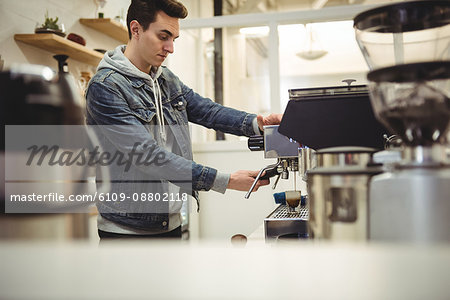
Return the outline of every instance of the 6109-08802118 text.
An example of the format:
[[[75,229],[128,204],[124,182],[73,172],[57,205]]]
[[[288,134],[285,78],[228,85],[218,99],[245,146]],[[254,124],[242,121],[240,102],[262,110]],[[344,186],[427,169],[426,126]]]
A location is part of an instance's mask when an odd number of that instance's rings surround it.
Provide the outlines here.
[[[73,202],[85,202],[106,201],[104,202],[119,201],[132,200],[136,202],[139,201],[150,201],[174,202],[187,201],[188,197],[187,193],[133,193],[131,196],[124,193],[101,193],[73,195],[65,196],[64,194],[51,192],[46,194],[38,194],[34,193],[28,194],[14,194],[10,195],[10,202],[67,202],[65,201]]]

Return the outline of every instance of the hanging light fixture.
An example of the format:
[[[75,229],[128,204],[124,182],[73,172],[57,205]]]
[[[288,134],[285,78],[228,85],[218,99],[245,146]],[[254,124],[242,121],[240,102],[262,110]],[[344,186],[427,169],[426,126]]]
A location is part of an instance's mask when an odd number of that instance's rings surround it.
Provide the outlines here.
[[[323,47],[320,41],[317,36],[317,34],[314,30],[312,24],[306,24],[306,38],[304,50],[300,51],[296,55],[304,59],[309,60],[314,60],[318,59],[322,57],[328,53]]]

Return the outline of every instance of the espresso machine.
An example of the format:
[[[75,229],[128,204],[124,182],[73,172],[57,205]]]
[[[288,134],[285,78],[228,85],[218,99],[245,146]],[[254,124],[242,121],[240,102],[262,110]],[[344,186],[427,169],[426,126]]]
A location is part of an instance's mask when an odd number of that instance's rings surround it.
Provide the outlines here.
[[[385,141],[384,137],[388,131],[375,117],[370,102],[368,89],[366,85],[349,85],[312,88],[289,89],[289,101],[279,128],[280,133],[299,141],[303,144],[300,157],[300,169],[305,168],[306,172],[301,175],[307,184],[307,206],[309,215],[308,226],[308,237],[317,240],[340,241],[344,240],[359,241],[367,241],[368,231],[368,212],[369,204],[368,197],[369,183],[372,176],[381,172],[380,167],[373,163],[372,157],[375,152],[384,148]]]
[[[247,200],[250,196],[258,180],[276,177],[271,189],[275,189],[280,179],[288,180],[292,176],[294,189],[289,191],[280,192],[274,194],[274,200],[278,204],[277,208],[264,219],[264,228],[266,241],[273,241],[278,239],[289,238],[299,239],[308,237],[308,229],[307,225],[308,217],[308,210],[306,204],[306,195],[301,196],[301,191],[297,189],[297,184],[296,180],[299,169],[299,157],[302,147],[295,141],[279,133],[277,125],[264,126],[264,134],[260,136],[253,136],[248,139],[248,148],[252,151],[264,151],[264,158],[269,159],[277,159],[276,163],[267,166],[261,169],[256,178],[253,184],[245,196]]]
[[[371,107],[367,86],[356,85],[329,87],[292,89],[288,91],[290,99],[279,126],[265,127],[264,136],[249,138],[249,149],[254,150],[264,150],[266,158],[277,158],[277,162],[262,169],[256,178],[255,182],[260,178],[275,176],[286,178],[289,171],[298,173],[306,184],[306,189],[300,197],[288,192],[281,193],[281,203],[264,221],[266,238],[290,237],[295,238],[310,238],[332,240],[366,240],[368,235],[368,201],[367,196],[370,177],[381,172],[379,166],[372,166],[372,153],[384,148],[384,140],[387,130],[376,120]],[[291,214],[288,201],[282,201],[289,198],[300,199],[300,207],[296,209],[298,214]],[[301,145],[297,143],[292,141],[302,141]],[[252,187],[246,197],[250,195]]]
[[[370,185],[369,240],[417,243],[435,243],[450,242],[450,164],[446,152],[449,148],[447,134],[449,129],[450,109],[450,1],[412,1],[383,6],[362,13],[355,17],[354,24],[357,41],[368,65],[371,70],[368,75],[371,104],[378,120],[402,140],[401,161],[389,165],[383,173],[373,177]]]

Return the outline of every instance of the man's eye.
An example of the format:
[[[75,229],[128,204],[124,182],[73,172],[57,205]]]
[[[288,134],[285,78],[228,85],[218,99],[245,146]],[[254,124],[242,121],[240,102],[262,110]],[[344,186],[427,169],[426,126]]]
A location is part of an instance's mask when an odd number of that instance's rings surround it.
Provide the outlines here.
[[[164,41],[168,40],[169,36],[167,35],[162,35],[161,34],[160,39]]]

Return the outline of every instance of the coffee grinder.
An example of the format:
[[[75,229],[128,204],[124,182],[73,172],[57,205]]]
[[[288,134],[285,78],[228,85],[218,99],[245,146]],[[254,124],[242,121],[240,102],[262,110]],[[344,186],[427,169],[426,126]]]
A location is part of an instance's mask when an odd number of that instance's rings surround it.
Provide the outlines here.
[[[391,132],[401,137],[403,144],[401,161],[389,166],[389,170],[372,178],[370,189],[369,228],[369,240],[423,243],[450,242],[450,166],[446,153],[448,146],[447,136],[450,117],[450,1],[412,1],[379,7],[359,14],[354,20],[357,41],[370,69],[368,76],[371,101],[375,115]]]

